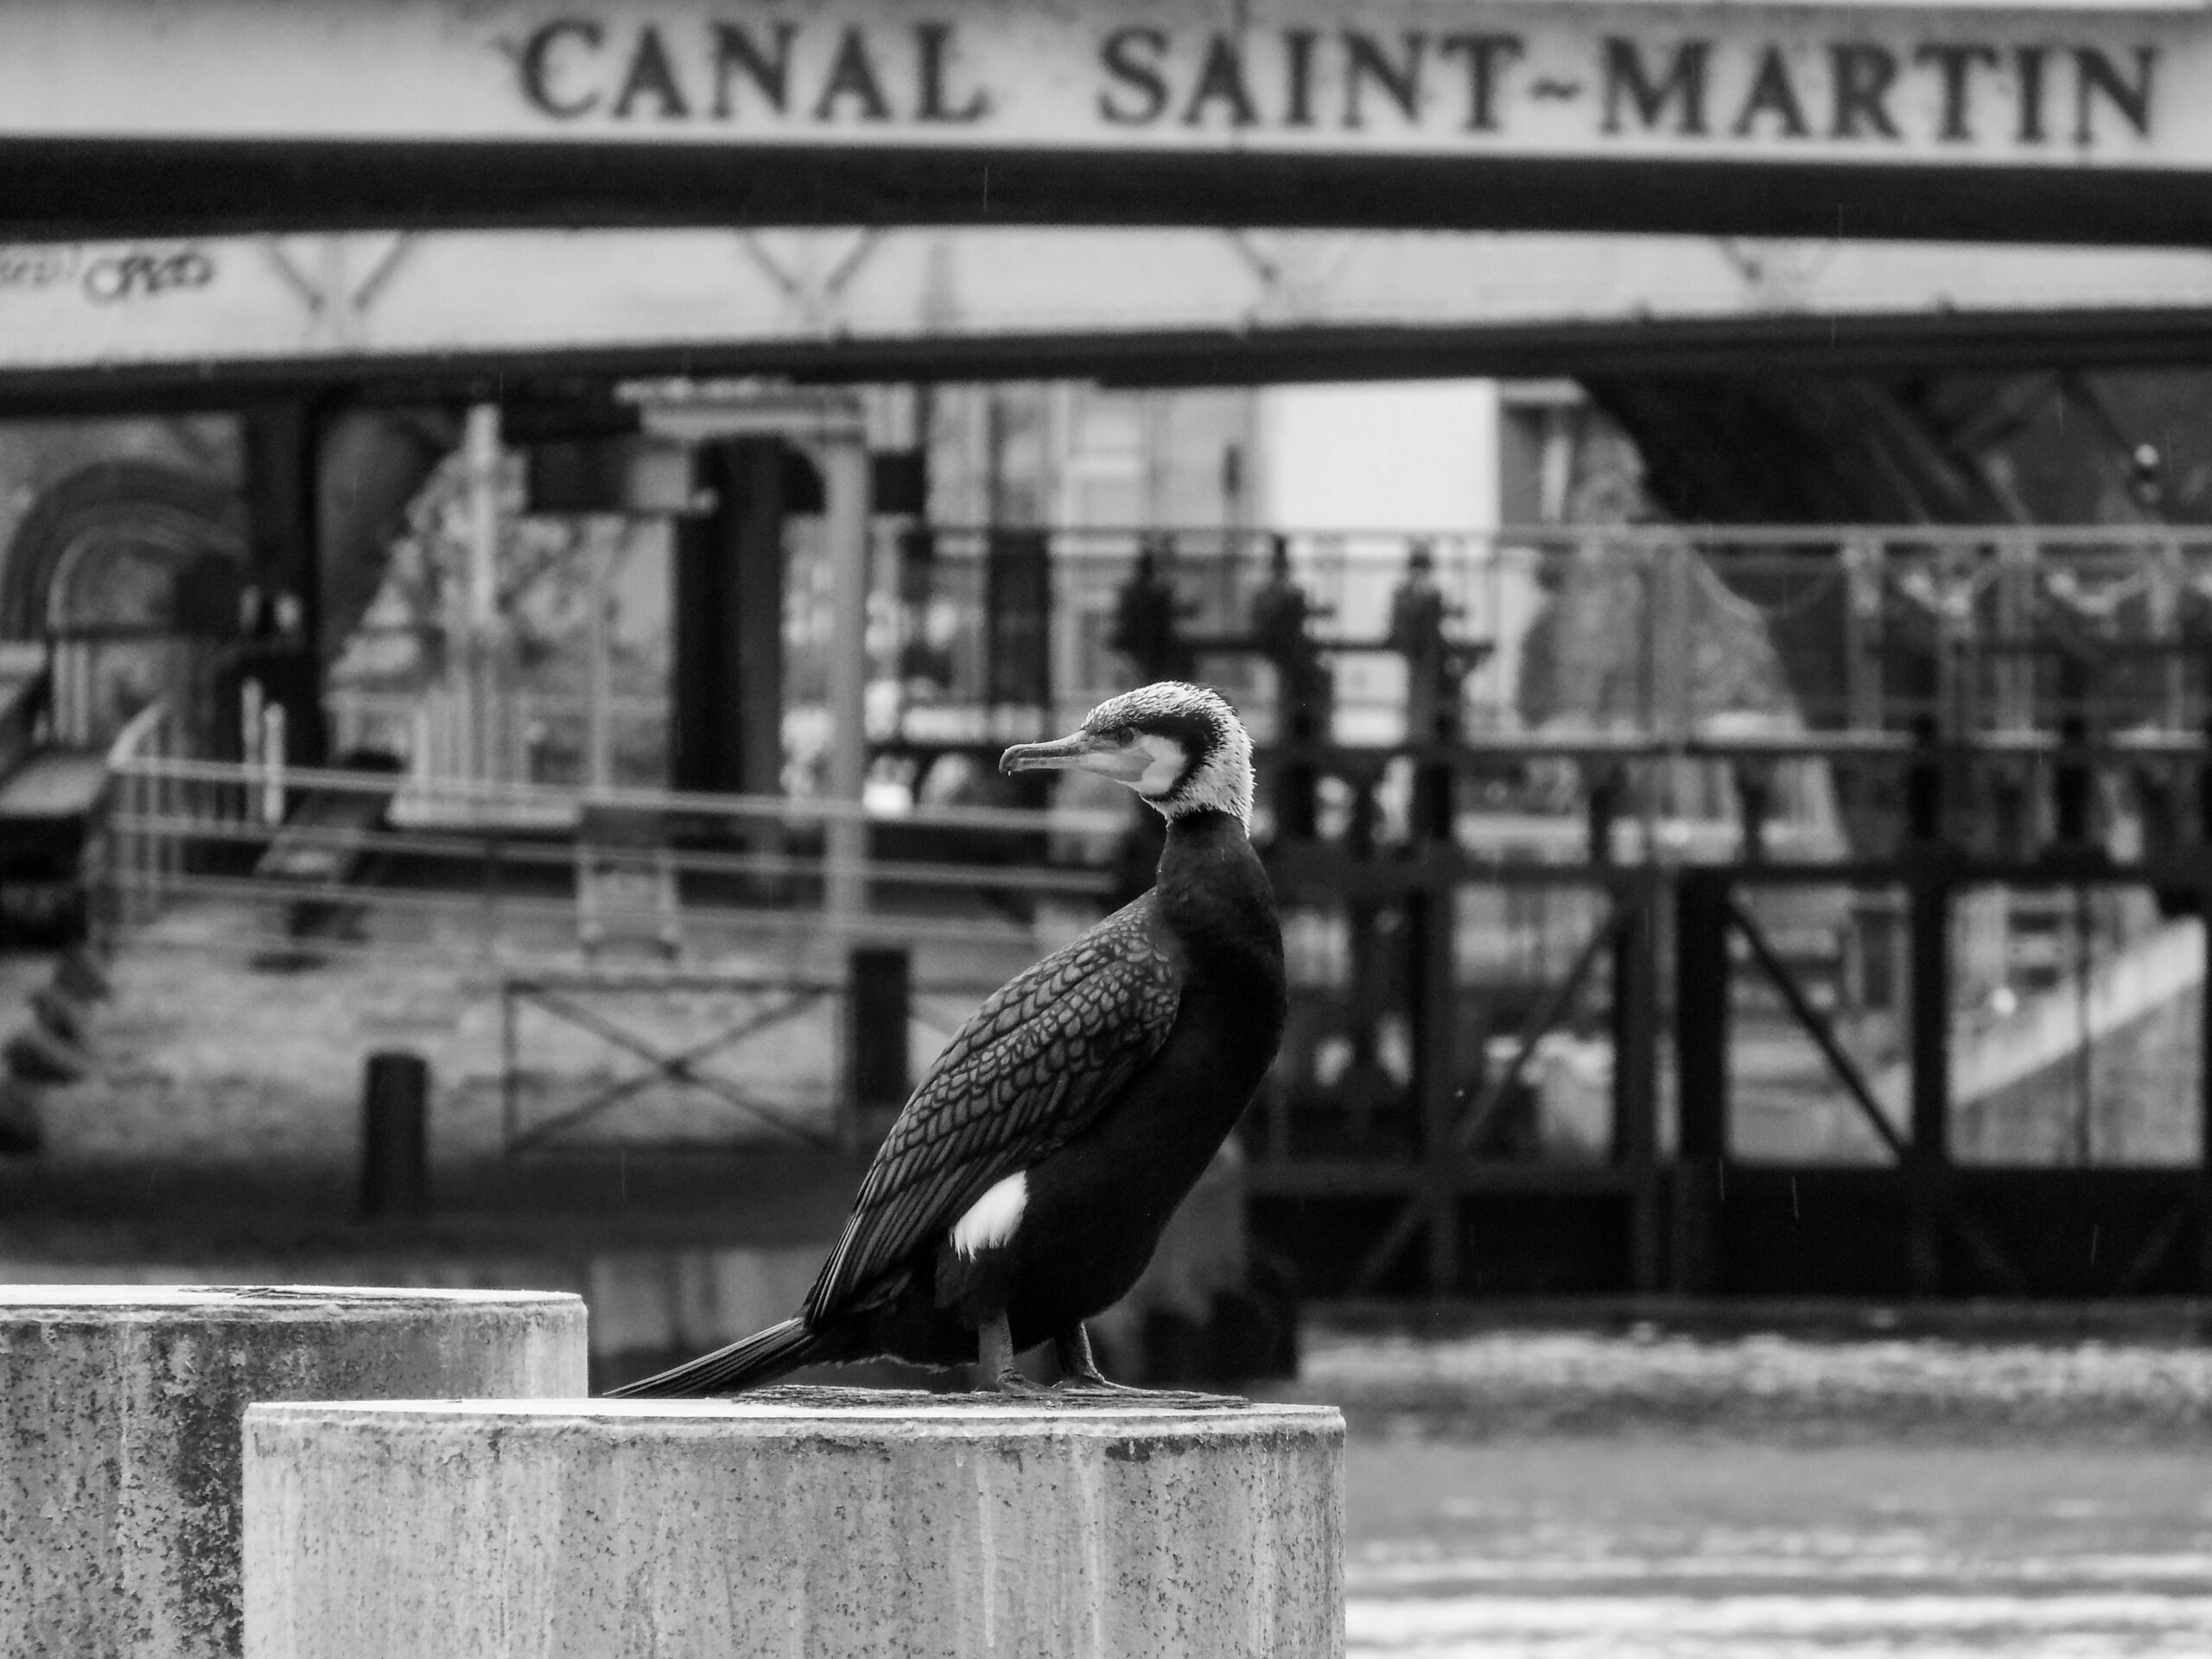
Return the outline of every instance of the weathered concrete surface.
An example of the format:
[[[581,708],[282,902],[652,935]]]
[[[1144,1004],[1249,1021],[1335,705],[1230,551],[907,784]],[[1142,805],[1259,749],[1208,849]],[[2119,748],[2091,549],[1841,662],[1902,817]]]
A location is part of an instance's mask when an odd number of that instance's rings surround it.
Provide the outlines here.
[[[1162,1402],[1101,1404],[793,1389],[728,1402],[444,1402],[256,1406],[247,1415],[245,1460],[246,1654],[252,1659],[753,1659],[879,1655],[910,1659],[1334,1659],[1342,1653],[1342,1419],[1333,1408]]]
[[[588,1367],[584,1306],[574,1296],[528,1293],[0,1285],[0,1416],[7,1433],[0,1463],[0,1655],[78,1659],[208,1659],[239,1652],[239,1455],[243,1412],[255,1400],[439,1395],[563,1395],[582,1389]]]

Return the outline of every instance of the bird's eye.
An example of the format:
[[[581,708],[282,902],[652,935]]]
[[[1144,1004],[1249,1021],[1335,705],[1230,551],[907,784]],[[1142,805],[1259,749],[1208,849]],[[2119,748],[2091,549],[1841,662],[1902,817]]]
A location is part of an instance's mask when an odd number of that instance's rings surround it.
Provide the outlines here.
[[[1122,728],[1114,734],[1113,740],[1117,747],[1125,748],[1132,746],[1136,742],[1137,734],[1133,728]]]

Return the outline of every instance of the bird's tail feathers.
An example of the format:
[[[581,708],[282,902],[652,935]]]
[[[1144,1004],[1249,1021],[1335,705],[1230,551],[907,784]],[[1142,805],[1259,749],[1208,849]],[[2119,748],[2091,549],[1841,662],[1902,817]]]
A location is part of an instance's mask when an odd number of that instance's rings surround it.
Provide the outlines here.
[[[607,1391],[609,1398],[675,1398],[730,1394],[769,1382],[822,1357],[823,1345],[801,1319],[793,1317],[716,1351],[656,1375]]]

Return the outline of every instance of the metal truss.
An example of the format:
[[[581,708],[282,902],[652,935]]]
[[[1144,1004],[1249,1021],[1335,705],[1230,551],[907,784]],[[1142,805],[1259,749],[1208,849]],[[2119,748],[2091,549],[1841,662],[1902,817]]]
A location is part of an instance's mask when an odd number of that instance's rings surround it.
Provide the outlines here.
[[[0,376],[192,372],[202,383],[286,374],[791,371],[1071,373],[1206,379],[1308,374],[1405,360],[1405,372],[1552,373],[1691,362],[1707,371],[1739,358],[1771,368],[1799,346],[1834,368],[1856,349],[1903,351],[1922,365],[1999,338],[2008,359],[2101,360],[2212,334],[2212,269],[2195,252],[2020,248],[1998,260],[1971,246],[1581,235],[1156,230],[858,228],[847,230],[659,230],[334,234],[49,244],[0,261]]]

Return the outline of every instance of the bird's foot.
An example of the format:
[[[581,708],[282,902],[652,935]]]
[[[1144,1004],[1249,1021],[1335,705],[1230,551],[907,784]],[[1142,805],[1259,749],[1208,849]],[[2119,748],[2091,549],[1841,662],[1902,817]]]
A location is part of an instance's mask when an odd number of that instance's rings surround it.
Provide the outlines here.
[[[1050,1393],[1046,1387],[1011,1367],[1001,1371],[976,1389],[975,1392],[995,1392],[1001,1395],[1018,1396],[1035,1396]]]
[[[1055,1391],[1065,1394],[1093,1394],[1105,1395],[1119,1395],[1146,1393],[1144,1389],[1112,1382],[1094,1368],[1065,1374],[1055,1385]]]
[[[1095,1370],[1067,1376],[1055,1385],[1054,1391],[1065,1396],[1095,1397],[1102,1400],[1172,1402],[1210,1399],[1215,1397],[1185,1390],[1156,1389],[1117,1383]]]

